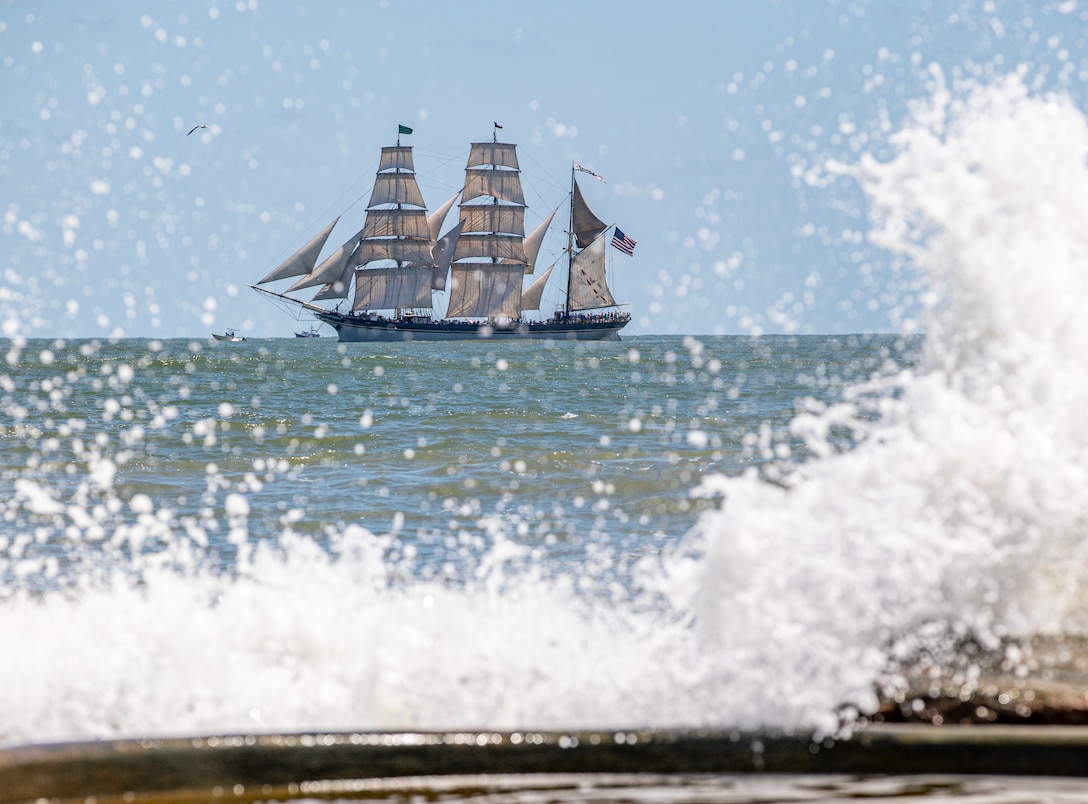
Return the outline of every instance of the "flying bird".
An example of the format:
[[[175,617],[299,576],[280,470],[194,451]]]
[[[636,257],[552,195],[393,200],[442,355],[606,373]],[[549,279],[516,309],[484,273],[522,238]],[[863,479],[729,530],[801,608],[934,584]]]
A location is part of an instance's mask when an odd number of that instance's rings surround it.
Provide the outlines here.
[[[195,126],[188,132],[187,136],[192,134],[195,131],[200,128],[207,128],[209,127],[205,124],[199,124]]]

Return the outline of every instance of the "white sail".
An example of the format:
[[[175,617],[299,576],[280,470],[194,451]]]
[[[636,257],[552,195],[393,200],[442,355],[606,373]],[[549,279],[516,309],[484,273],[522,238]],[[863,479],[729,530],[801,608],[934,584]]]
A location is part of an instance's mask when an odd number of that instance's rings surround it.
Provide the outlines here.
[[[578,185],[576,179],[573,183],[572,204],[572,217],[573,229],[576,239],[576,243],[579,248],[585,248],[606,229],[607,225],[596,216],[586,203]]]
[[[607,285],[606,276],[606,251],[607,239],[602,236],[593,241],[590,245],[574,257],[571,269],[568,306],[570,311],[586,310],[612,306],[616,304]]]
[[[466,185],[462,192],[462,203],[484,196],[501,199],[508,202],[524,205],[524,196],[519,174],[515,171],[505,170],[486,170],[473,168],[466,170]]]
[[[454,259],[459,260],[467,258],[490,258],[516,262],[522,267],[523,273],[526,260],[524,249],[523,238],[516,235],[498,234],[474,234],[462,233],[459,238],[455,250]]]
[[[438,241],[442,225],[451,208],[456,201],[461,192],[459,189],[453,196],[444,203],[427,218],[428,222],[431,240]]]
[[[489,204],[480,205],[465,205],[461,207],[461,220],[464,232],[519,234],[524,232],[525,208],[520,206]]]
[[[398,262],[430,266],[431,260],[432,244],[428,241],[404,240],[390,240],[363,240],[356,264],[361,266],[380,260],[393,260]]]
[[[407,171],[411,173],[414,172],[414,165],[411,146],[405,146],[398,145],[382,147],[378,172],[395,169]]]
[[[407,308],[431,308],[431,268],[427,266],[409,266],[380,269],[369,269],[356,271],[355,278],[356,288],[353,306],[355,311]]]
[[[545,272],[522,291],[521,306],[523,311],[539,310],[543,292],[554,267],[554,263]]]
[[[533,273],[538,253],[544,237],[557,211],[553,210],[551,214],[528,235],[524,240],[524,249],[526,261],[526,266],[525,273],[529,274]]]
[[[452,287],[447,315],[451,317],[504,317],[515,319],[520,318],[521,306],[521,286],[523,271],[520,265],[468,264],[453,264],[451,271]]]
[[[467,167],[491,166],[511,168],[515,170],[519,169],[518,160],[516,154],[516,145],[511,143],[485,142],[471,144],[469,156],[467,162]]]
[[[312,301],[325,300],[344,299],[348,298],[352,278],[355,268],[354,264],[349,257],[340,276],[334,281],[323,286],[317,294],[313,297]]]
[[[449,271],[459,237],[463,228],[463,224],[459,222],[456,226],[439,239],[432,251],[432,258],[433,262],[431,288],[437,290],[444,290],[446,286],[446,277]]]
[[[431,242],[430,229],[425,210],[421,209],[369,209],[363,229],[363,237],[367,239],[382,237],[399,237],[410,238],[426,242]]]
[[[414,174],[408,173],[378,173],[367,209],[387,204],[407,204],[419,207],[425,207],[425,203],[419,190]]]
[[[337,217],[333,222],[285,261],[275,269],[257,282],[258,285],[277,280],[310,273],[315,267],[320,252],[336,224],[341,218]]]
[[[299,280],[286,291],[287,293],[306,288],[329,283],[336,281],[342,274],[346,265],[351,262],[351,257],[357,252],[361,231],[356,234],[309,274]]]

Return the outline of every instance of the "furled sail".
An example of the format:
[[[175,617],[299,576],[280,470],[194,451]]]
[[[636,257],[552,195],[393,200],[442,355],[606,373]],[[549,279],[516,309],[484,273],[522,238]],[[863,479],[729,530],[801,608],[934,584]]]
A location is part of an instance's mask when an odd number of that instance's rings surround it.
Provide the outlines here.
[[[575,235],[578,248],[587,248],[608,226],[594,214],[585,201],[578,184],[575,180],[573,183],[572,214],[573,230]]]
[[[535,280],[526,288],[522,292],[521,306],[523,311],[539,310],[542,296],[545,287],[554,267],[554,263],[539,277]]]
[[[280,279],[307,274],[313,271],[320,252],[336,224],[341,218],[337,217],[333,222],[285,261],[275,269],[256,283],[262,284]]]
[[[586,248],[575,256],[572,263],[568,293],[570,311],[586,310],[612,306],[616,303],[608,287],[606,279],[606,252],[607,238],[599,237]]]

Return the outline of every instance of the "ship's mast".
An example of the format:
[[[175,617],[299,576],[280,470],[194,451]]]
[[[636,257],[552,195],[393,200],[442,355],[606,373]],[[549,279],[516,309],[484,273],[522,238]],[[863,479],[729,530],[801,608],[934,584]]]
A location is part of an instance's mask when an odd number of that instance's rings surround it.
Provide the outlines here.
[[[493,127],[493,144],[497,144],[497,127]],[[498,197],[492,197],[492,206],[498,206],[499,202]],[[491,256],[491,264],[494,265],[499,261],[497,257]],[[497,166],[493,164],[490,166],[492,171],[497,171]],[[495,161],[493,156],[492,161]]]
[[[402,319],[404,308],[397,306],[394,313],[396,319]],[[401,145],[401,130],[398,125],[398,131],[396,143],[398,149]],[[395,265],[399,268],[403,268],[404,264],[401,260],[395,260]],[[402,171],[401,167],[399,165],[393,170],[397,175]],[[403,208],[401,203],[397,202],[395,206],[395,209],[399,210]]]
[[[574,203],[575,171],[574,164],[572,161],[571,174],[571,188],[569,221],[568,232],[568,272],[567,285],[564,303],[564,313],[565,317],[569,317],[570,311],[570,304],[571,286],[573,274],[574,220]]]

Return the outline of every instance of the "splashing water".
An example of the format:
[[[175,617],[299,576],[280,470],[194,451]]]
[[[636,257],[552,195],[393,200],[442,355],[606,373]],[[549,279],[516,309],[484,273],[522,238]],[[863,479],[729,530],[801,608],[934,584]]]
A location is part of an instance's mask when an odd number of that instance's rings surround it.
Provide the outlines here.
[[[70,587],[8,595],[0,608],[0,632],[8,658],[0,664],[0,745],[77,737],[323,728],[552,728],[658,726],[796,727],[830,731],[903,685],[899,665],[924,648],[935,653],[967,637],[998,653],[1011,640],[1084,634],[1087,436],[1078,415],[1088,395],[1088,324],[1077,313],[1086,297],[1088,259],[1080,212],[1088,207],[1088,124],[1063,96],[1032,97],[1017,77],[951,92],[935,74],[936,91],[892,142],[898,153],[888,162],[830,166],[830,173],[856,178],[872,199],[874,242],[910,257],[929,279],[925,359],[919,370],[853,389],[844,403],[798,416],[791,427],[818,458],[787,467],[778,484],[750,474],[705,477],[699,492],[724,498],[673,551],[642,562],[623,590],[609,573],[547,572],[495,522],[488,548],[462,584],[415,574],[410,550],[391,562],[391,542],[352,525],[335,534],[330,550],[287,528],[277,544],[251,542],[246,532],[250,506],[245,495],[228,496],[223,507],[238,561],[231,574],[213,572],[203,558],[208,520],[189,524],[184,537],[167,531],[146,497],[133,498],[138,523],[122,534],[96,533],[95,549],[110,544],[115,559]],[[57,500],[28,480],[19,504],[49,513]],[[14,578],[51,573],[5,557],[1,575]],[[859,444],[843,452],[830,437],[835,427],[849,427]],[[112,464],[102,459],[88,484],[109,488]]]
[[[879,396],[879,421],[863,430],[859,448],[803,465],[787,490],[748,478],[707,478],[702,488],[727,497],[723,509],[703,517],[687,558],[671,567],[680,607],[690,611],[709,654],[731,659],[707,672],[730,701],[748,703],[747,718],[773,723],[831,725],[826,716],[841,702],[872,709],[874,689],[892,690],[904,682],[888,669],[921,650],[944,655],[961,639],[972,639],[996,652],[1006,640],[1083,634],[1088,626],[1083,589],[1088,571],[1088,434],[1081,418],[1088,395],[1088,321],[1081,312],[1088,297],[1088,242],[1082,216],[1088,205],[1088,127],[1082,114],[1063,96],[1030,97],[1018,75],[987,86],[969,86],[957,101],[935,71],[936,92],[892,141],[899,153],[885,165],[866,157],[856,168],[833,164],[832,171],[859,179],[872,201],[875,243],[910,256],[931,282],[924,363],[917,374],[892,378],[900,394]],[[792,426],[825,455],[827,429],[853,411],[841,408],[798,418]],[[944,669],[969,679],[979,669],[964,665]]]

